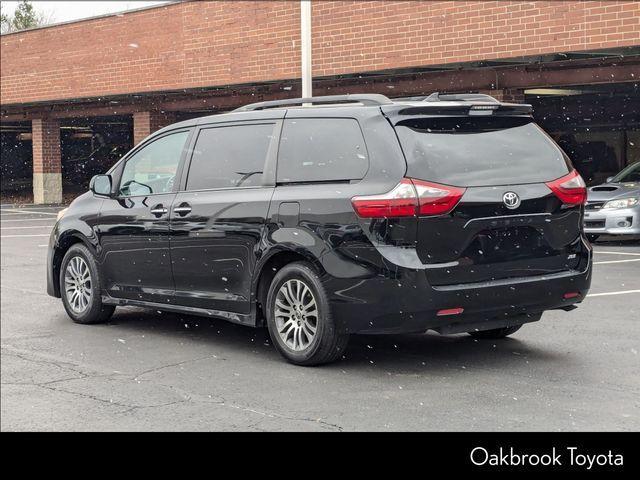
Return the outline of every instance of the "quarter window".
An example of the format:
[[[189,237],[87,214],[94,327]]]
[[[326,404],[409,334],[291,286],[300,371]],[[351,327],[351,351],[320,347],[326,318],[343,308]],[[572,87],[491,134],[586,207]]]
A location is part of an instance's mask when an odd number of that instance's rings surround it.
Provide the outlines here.
[[[279,148],[277,175],[277,181],[281,183],[352,180],[363,178],[368,168],[368,156],[363,136],[358,123],[353,119],[320,118],[316,119],[295,119],[285,120]]]
[[[187,190],[196,190],[254,186],[262,184],[263,172],[269,148],[273,138],[275,124],[259,124],[227,126],[202,129],[198,135],[191,161],[187,182]]]
[[[162,137],[145,146],[126,161],[120,183],[120,196],[140,196],[153,194],[168,193],[172,191],[175,177],[185,143],[189,134],[188,130]]]

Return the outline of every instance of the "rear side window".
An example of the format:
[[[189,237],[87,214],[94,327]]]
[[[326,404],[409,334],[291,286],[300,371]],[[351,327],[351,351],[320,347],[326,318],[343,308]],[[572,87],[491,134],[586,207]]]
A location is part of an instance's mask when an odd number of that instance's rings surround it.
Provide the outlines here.
[[[186,190],[198,190],[261,185],[265,163],[270,144],[273,138],[275,124],[253,124],[208,128],[200,130],[194,149],[188,174]]]
[[[277,181],[281,183],[354,180],[363,178],[368,169],[369,162],[364,140],[358,122],[352,119],[321,118],[323,119],[291,119],[284,122],[279,149],[277,173]]]
[[[482,186],[533,183],[553,180],[569,173],[569,166],[563,151],[529,118],[507,117],[450,117],[446,118],[422,118],[405,120],[395,126],[408,163],[408,176],[420,179],[456,186]]]

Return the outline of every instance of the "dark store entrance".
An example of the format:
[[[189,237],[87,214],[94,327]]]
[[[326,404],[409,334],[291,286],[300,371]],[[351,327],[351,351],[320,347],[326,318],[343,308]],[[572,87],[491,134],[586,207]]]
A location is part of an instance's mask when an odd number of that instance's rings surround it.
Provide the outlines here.
[[[0,128],[1,158],[0,167],[1,189],[0,203],[31,203],[33,198],[33,159],[31,127],[31,122],[14,122],[10,123],[3,123]]]
[[[533,105],[536,120],[560,145],[571,158],[575,166],[588,184],[592,185],[604,182],[607,177],[614,175],[627,165],[640,161],[640,89],[637,83],[614,84],[534,89],[525,91],[526,102]]]
[[[133,125],[131,116],[115,116],[109,117],[74,118],[61,122],[61,146],[63,194],[65,198],[73,198],[88,189],[90,179],[94,175],[105,172],[133,146]]]

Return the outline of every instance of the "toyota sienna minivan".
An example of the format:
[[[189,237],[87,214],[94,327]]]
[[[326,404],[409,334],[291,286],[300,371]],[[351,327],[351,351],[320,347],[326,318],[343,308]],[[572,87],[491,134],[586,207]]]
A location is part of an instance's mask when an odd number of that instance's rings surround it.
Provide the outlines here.
[[[106,173],[92,178],[90,189],[61,213],[51,235],[48,259],[48,294],[61,298],[68,315],[77,323],[90,324],[107,321],[117,306],[136,306],[223,319],[252,327],[266,326],[278,351],[291,363],[314,366],[341,358],[351,334],[416,333],[431,330],[444,334],[467,332],[478,339],[503,338],[552,309],[572,310],[586,296],[591,280],[591,248],[582,231],[586,186],[563,151],[534,123],[529,105],[502,103],[487,95],[434,95],[391,100],[381,95],[349,95],[261,102],[228,113],[189,120],[166,127],[141,142]]]

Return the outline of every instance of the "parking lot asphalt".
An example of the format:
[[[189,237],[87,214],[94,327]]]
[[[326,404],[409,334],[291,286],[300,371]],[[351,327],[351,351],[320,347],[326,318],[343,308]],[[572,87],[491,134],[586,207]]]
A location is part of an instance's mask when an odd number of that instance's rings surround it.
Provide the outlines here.
[[[286,364],[270,345],[267,331],[235,325],[223,321],[130,308],[119,308],[109,324],[93,326],[76,325],[68,318],[59,299],[48,297],[45,291],[46,246],[58,207],[1,207],[1,430],[229,430],[233,431],[324,430],[478,430],[482,431],[539,430],[565,431],[640,430],[640,243],[616,240],[597,242],[592,290],[578,310],[547,312],[539,322],[525,326],[511,338],[498,341],[478,341],[466,335],[440,336],[436,334],[384,336],[354,336],[343,361],[312,369]]]

